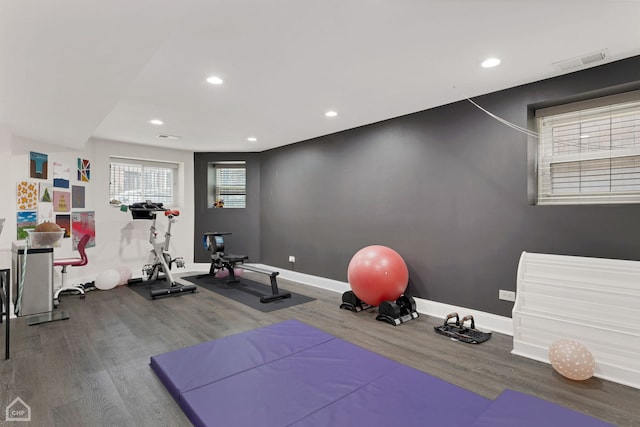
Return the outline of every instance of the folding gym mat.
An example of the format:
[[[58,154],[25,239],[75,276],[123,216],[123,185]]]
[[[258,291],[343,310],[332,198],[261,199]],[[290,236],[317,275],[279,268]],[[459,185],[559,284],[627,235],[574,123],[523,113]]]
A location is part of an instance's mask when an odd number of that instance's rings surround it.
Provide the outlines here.
[[[495,400],[491,404],[486,410],[470,427],[511,427],[515,426],[522,427],[604,427],[612,425],[589,416],[532,396],[512,390],[507,389]]]
[[[292,297],[265,303],[260,302],[261,296],[270,294],[271,289],[270,285],[251,280],[245,277],[241,277],[239,283],[228,284],[225,277],[219,279],[208,275],[181,276],[181,279],[191,282],[204,289],[211,291],[262,312],[271,312],[280,309],[290,307],[315,300],[304,295],[282,289],[279,289],[281,293],[289,292]]]
[[[152,357],[151,367],[195,426],[252,426],[395,425],[399,423],[424,426],[471,427],[490,409],[502,413],[501,405],[494,407],[490,400],[413,368],[403,365],[295,320],[290,320]],[[561,407],[563,414],[574,414],[576,422],[588,418],[592,423],[574,424],[562,417],[564,425],[605,426],[609,425]],[[506,405],[513,426],[529,425]],[[551,423],[535,424],[553,426],[554,411],[547,411]],[[507,400],[514,395],[507,393]],[[521,411],[526,418],[528,411]]]

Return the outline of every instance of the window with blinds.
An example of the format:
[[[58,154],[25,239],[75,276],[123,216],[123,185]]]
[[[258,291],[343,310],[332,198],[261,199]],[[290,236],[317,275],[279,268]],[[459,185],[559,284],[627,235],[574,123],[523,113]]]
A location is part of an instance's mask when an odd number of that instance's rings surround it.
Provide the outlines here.
[[[236,162],[220,162],[212,164],[214,174],[213,197],[214,201],[222,201],[224,208],[246,208],[246,165],[244,161]]]
[[[595,204],[640,203],[640,93],[633,92],[536,111],[539,137],[538,160],[538,204]]]
[[[174,205],[178,165],[174,163],[147,161],[111,157],[110,162],[110,184],[109,197],[112,202],[116,201],[122,204],[131,205],[129,204],[150,200],[157,203],[163,203],[166,208]]]

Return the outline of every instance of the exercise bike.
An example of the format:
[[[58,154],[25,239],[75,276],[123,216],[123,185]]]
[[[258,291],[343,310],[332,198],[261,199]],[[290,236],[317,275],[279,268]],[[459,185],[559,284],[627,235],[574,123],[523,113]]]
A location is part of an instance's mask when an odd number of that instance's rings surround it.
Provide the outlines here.
[[[135,203],[128,206],[134,220],[140,219],[151,220],[149,243],[152,245],[151,253],[153,257],[152,263],[145,264],[142,269],[142,278],[136,278],[128,280],[128,285],[131,286],[143,283],[165,280],[168,284],[167,288],[150,289],[150,295],[152,299],[161,296],[190,292],[194,293],[197,289],[195,285],[185,285],[175,282],[171,270],[174,263],[179,268],[184,268],[184,261],[182,257],[173,258],[169,252],[172,225],[176,222],[176,217],[180,214],[178,210],[171,210],[164,208],[162,203],[155,203],[151,201],[147,201],[144,203]],[[168,227],[166,232],[164,241],[157,241],[156,217],[159,212],[163,212],[168,221]]]

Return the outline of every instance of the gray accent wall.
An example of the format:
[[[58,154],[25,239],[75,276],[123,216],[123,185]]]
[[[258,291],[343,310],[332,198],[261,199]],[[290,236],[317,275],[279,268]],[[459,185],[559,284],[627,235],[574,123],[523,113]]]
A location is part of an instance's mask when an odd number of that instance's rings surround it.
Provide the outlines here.
[[[375,244],[388,246],[400,253],[409,268],[410,282],[407,293],[422,298],[466,307],[510,317],[513,303],[498,300],[498,289],[515,290],[518,261],[522,251],[626,259],[640,259],[640,205],[580,206],[537,206],[531,203],[533,151],[527,136],[500,123],[465,100],[452,104],[287,146],[257,154],[259,174],[259,231],[246,239],[259,246],[259,262],[347,282],[347,268],[352,255],[363,247]],[[534,107],[551,105],[640,86],[640,56],[625,60],[475,98],[476,102],[493,113],[520,126],[528,126]],[[196,178],[200,159],[214,154],[196,153]],[[203,222],[197,209],[196,235]],[[240,227],[240,223],[222,222],[227,227]],[[288,262],[289,254],[297,258],[294,266]],[[246,217],[256,218],[252,207]]]
[[[260,162],[258,154],[254,153],[194,153],[194,188],[195,194],[194,257],[196,262],[210,262],[210,256],[203,243],[203,236],[205,232],[229,232],[233,234],[225,237],[226,251],[230,253],[248,255],[251,262],[257,262],[260,258]],[[243,209],[234,209],[228,208],[216,209],[208,204],[209,182],[208,178],[209,164],[222,161],[246,161],[247,199],[247,207]]]

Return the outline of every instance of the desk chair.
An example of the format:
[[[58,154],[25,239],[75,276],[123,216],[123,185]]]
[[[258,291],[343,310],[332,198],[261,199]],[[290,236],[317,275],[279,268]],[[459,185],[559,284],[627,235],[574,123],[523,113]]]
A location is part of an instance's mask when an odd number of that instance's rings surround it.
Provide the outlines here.
[[[67,267],[70,266],[77,267],[87,265],[88,260],[85,249],[91,237],[89,234],[85,234],[78,243],[77,249],[80,255],[80,258],[66,258],[54,259],[53,266],[62,266],[62,271],[61,288],[56,291],[53,298],[55,306],[58,306],[60,293],[68,291],[71,292],[78,292],[83,299],[85,293],[83,285],[67,285]]]

